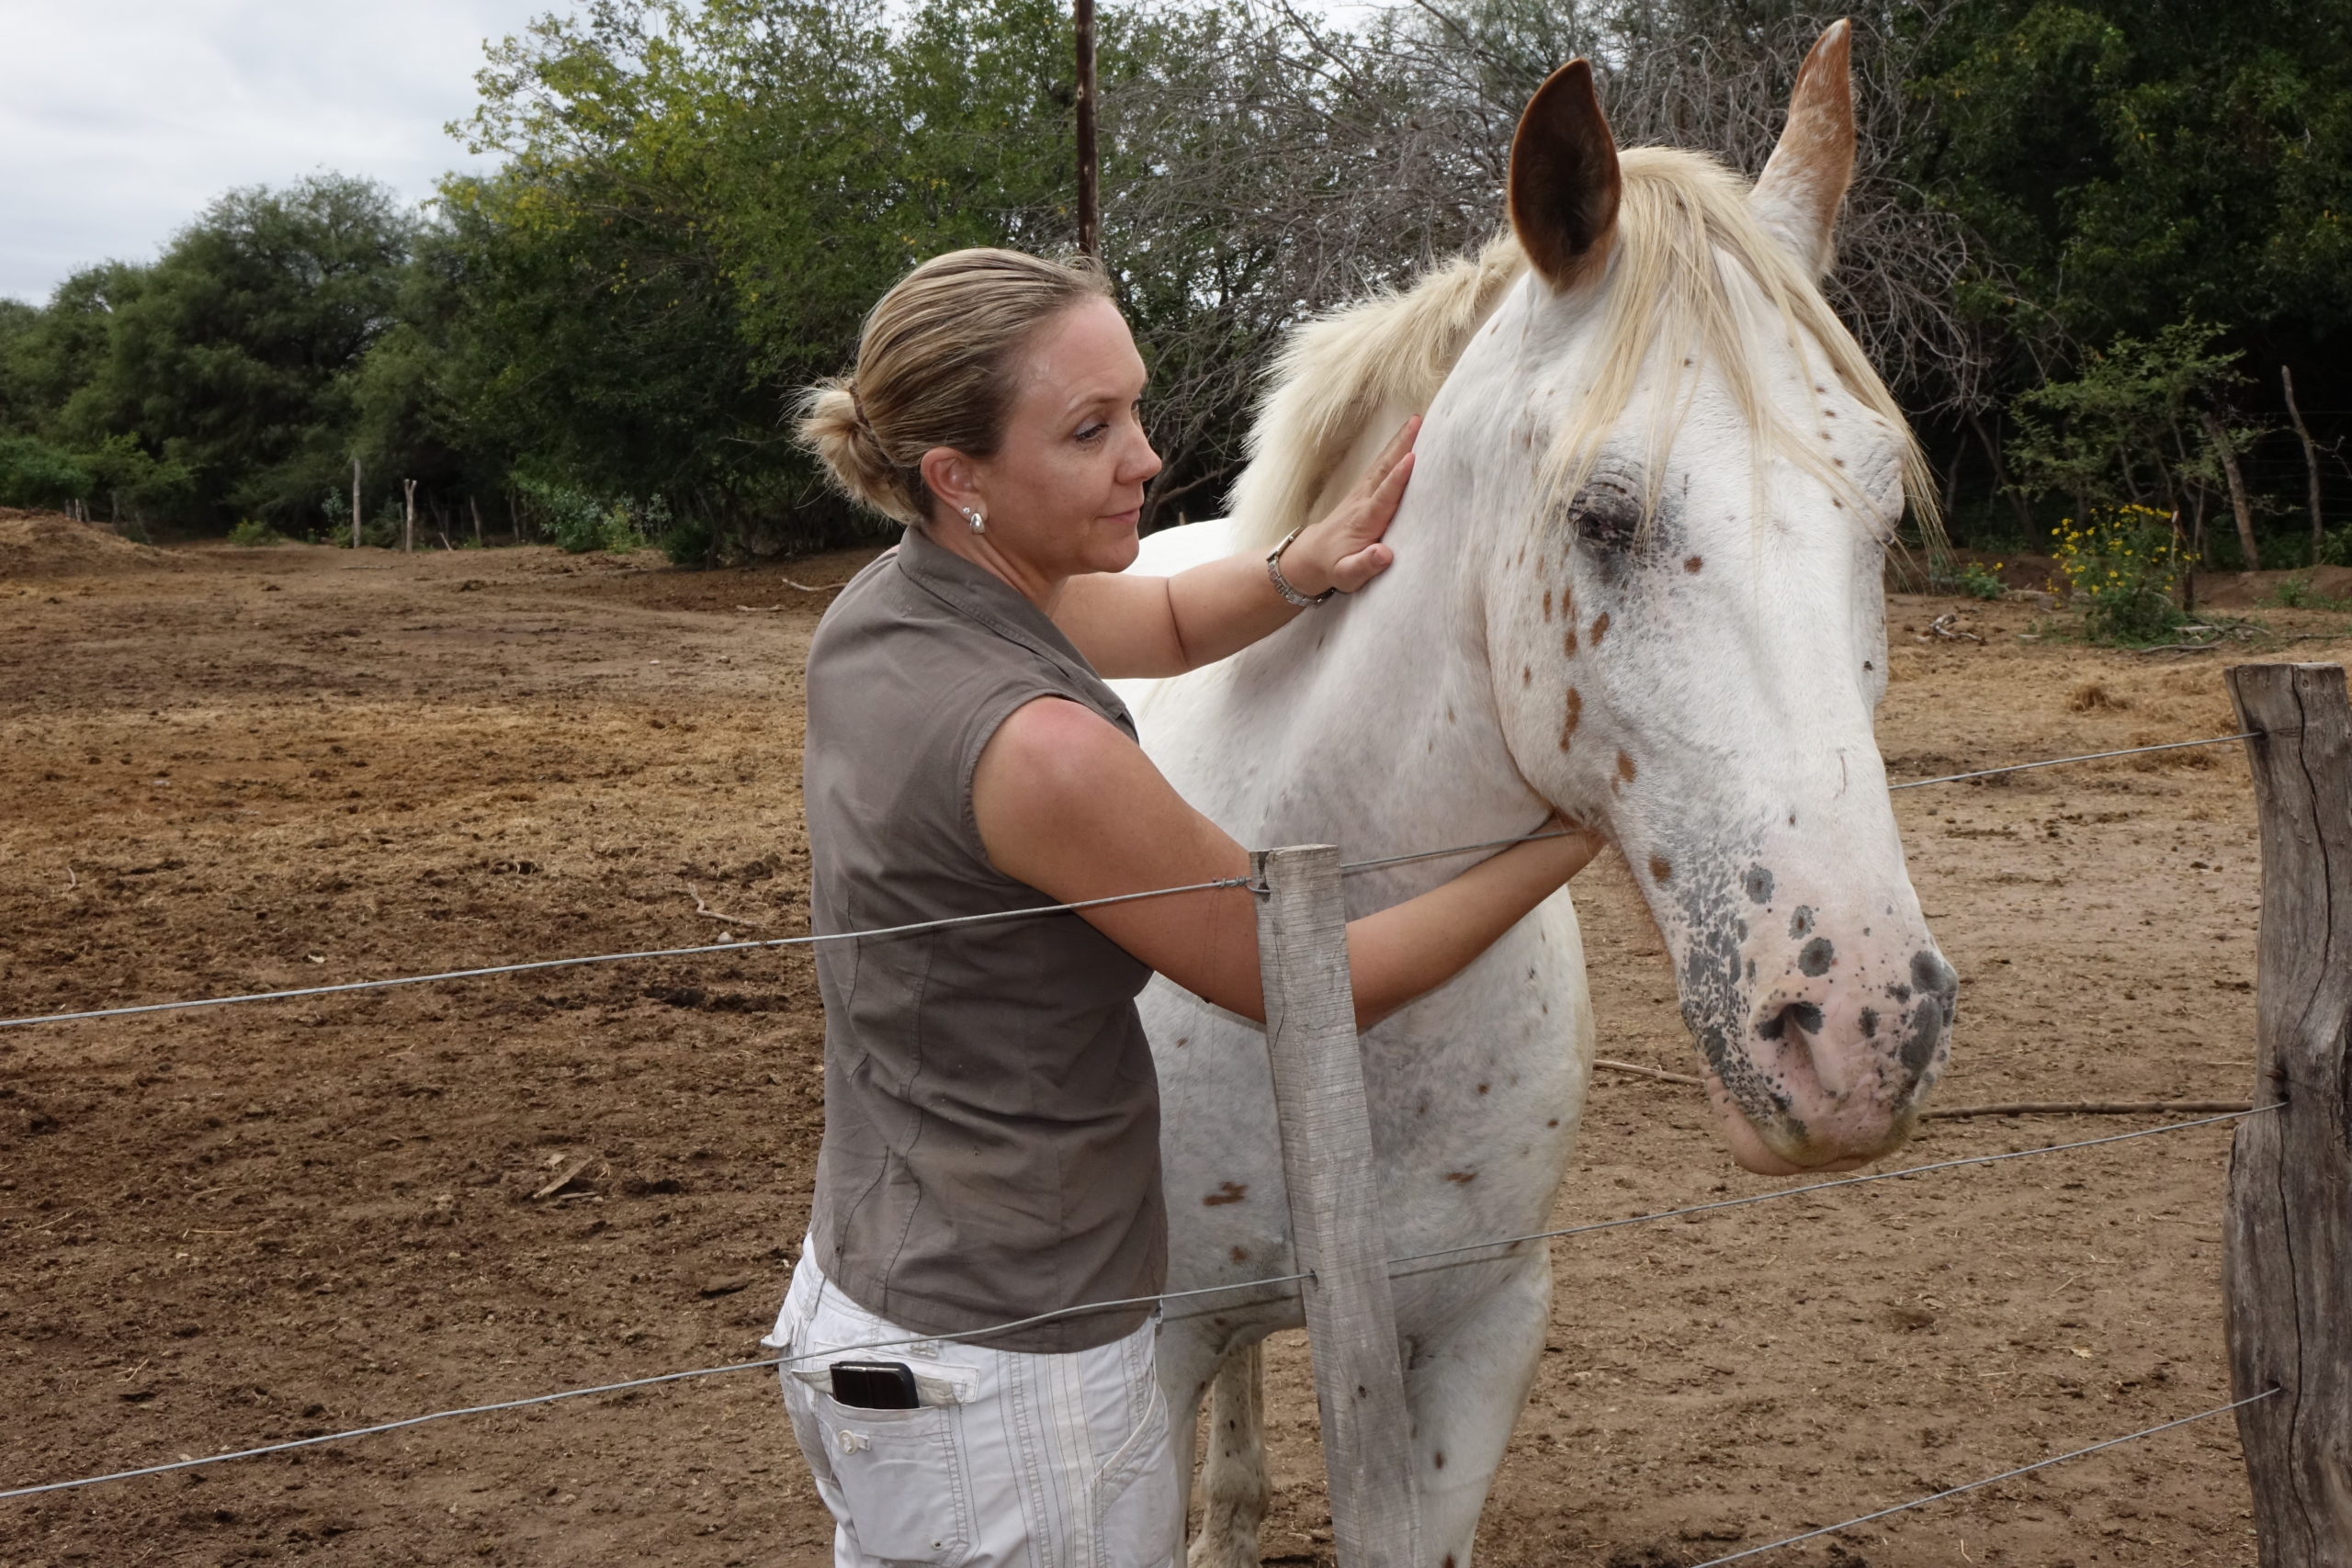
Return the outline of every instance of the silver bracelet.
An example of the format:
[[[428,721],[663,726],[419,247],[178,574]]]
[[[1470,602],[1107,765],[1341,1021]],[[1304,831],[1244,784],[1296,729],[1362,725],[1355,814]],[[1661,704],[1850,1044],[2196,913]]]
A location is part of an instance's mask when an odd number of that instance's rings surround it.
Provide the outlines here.
[[[1272,584],[1283,600],[1294,606],[1304,608],[1317,606],[1329,599],[1340,591],[1335,585],[1314,596],[1302,595],[1286,579],[1281,569],[1281,557],[1308,525],[1303,524],[1292,531],[1268,553],[1266,558],[1267,574]]]

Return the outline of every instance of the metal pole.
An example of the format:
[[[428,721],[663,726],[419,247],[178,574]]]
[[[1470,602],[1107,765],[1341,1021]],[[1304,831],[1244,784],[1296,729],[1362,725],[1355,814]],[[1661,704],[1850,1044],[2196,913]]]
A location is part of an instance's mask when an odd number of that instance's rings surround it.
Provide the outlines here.
[[[1076,86],[1075,93],[1079,249],[1089,257],[1100,258],[1099,165],[1096,128],[1095,39],[1093,0],[1075,0]]]
[[[1259,909],[1260,954],[1284,1174],[1297,1267],[1310,1275],[1301,1285],[1308,1327],[1339,1568],[1427,1568],[1420,1562],[1409,1413],[1406,1404],[1346,945],[1346,923],[1336,846],[1321,845],[1254,852],[1252,872],[1266,892]]]

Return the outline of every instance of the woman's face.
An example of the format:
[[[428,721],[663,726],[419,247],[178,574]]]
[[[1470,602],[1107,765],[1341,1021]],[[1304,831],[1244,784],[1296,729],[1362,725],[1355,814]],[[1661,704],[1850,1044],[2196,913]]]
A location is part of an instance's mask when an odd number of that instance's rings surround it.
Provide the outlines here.
[[[1146,485],[1162,468],[1140,423],[1138,408],[1147,373],[1122,315],[1109,299],[1093,298],[1043,322],[1015,368],[1016,384],[999,451],[986,459],[963,458],[975,507],[986,517],[986,544],[1040,580],[1054,581],[1080,573],[1122,570],[1136,558],[1138,519]],[[959,532],[968,525],[951,509],[934,527]]]

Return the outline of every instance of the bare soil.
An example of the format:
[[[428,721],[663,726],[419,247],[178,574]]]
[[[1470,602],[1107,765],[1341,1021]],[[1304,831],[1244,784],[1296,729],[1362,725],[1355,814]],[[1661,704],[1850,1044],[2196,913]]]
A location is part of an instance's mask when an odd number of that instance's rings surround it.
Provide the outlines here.
[[[755,1354],[799,1238],[820,1120],[820,1018],[808,964],[792,952],[611,965],[0,1033],[0,1489]],[[818,611],[860,556],[707,574],[531,549],[398,555],[288,547],[10,564],[0,580],[0,1017],[799,931],[806,870],[797,794],[801,660]],[[1631,1568],[1690,1564],[2224,1401],[2217,1275],[2224,1127],[1597,1234],[1558,1246],[1552,1343],[1486,1518],[1486,1562]],[[1898,795],[1916,880],[1964,988],[1949,1101],[2249,1095],[2257,849],[2243,761],[2224,746]],[[765,1374],[749,1373],[400,1431],[288,1456],[0,1504],[0,1563],[822,1563],[829,1533]],[[2233,728],[2214,656],[2152,659],[2040,639],[2026,608],[1899,598],[1883,743],[1897,779]],[[2233,1565],[2254,1562],[2234,1431],[2223,1418],[1785,1551],[1774,1563]],[[1691,1089],[1604,1077],[1557,1217],[1566,1225],[1786,1186],[1734,1171]],[[1616,864],[1583,884],[1604,1055],[1684,1068],[1691,1056],[1655,935]],[[1274,1352],[1272,1562],[1328,1562],[1329,1531],[1302,1346],[1286,1336]],[[1934,1123],[1905,1164],[2128,1131],[2150,1119],[2031,1118]],[[2277,611],[2279,630],[2345,632],[2343,615]],[[2255,657],[2339,658],[2346,644],[2312,639]]]

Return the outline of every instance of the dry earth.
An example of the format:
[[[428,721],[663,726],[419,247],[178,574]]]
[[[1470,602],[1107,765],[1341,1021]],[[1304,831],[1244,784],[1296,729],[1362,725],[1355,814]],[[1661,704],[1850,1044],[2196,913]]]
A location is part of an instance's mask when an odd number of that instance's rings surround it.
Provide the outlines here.
[[[799,1236],[820,1114],[818,1014],[808,964],[792,953],[649,962],[0,1033],[0,1488],[754,1354]],[[21,527],[0,546],[0,1017],[797,931],[805,871],[797,798],[800,665],[817,609],[858,557],[708,574],[530,550],[401,556],[306,547],[131,553]],[[1623,1568],[1687,1564],[2222,1402],[2217,1228],[2227,1129],[1882,1183],[1561,1243],[1550,1351],[1487,1516],[1484,1562]],[[1950,1101],[2248,1094],[2256,852],[2243,761],[2221,747],[1897,795],[1918,887],[1964,986]],[[0,1563],[821,1563],[828,1532],[764,1375],[740,1375],[425,1427],[281,1457],[0,1504]],[[2025,639],[2034,611],[1900,598],[1883,741],[1895,778],[2231,729],[2217,665]],[[1766,1558],[1789,1564],[2251,1564],[2234,1433],[2222,1419]],[[1734,1172],[1690,1089],[1612,1077],[1600,1085],[1558,1224],[1619,1216],[1782,1186]],[[1607,1055],[1687,1066],[1668,972],[1620,866],[1587,874],[1587,924]],[[1273,1562],[1329,1560],[1303,1349],[1293,1337],[1275,1352]],[[2122,1132],[2148,1120],[2034,1118],[1937,1123],[1904,1164]],[[2342,614],[2265,612],[2281,630],[2342,632]],[[2251,656],[2340,658],[2344,642],[2305,641]],[[1984,642],[1917,639],[1946,611]]]

